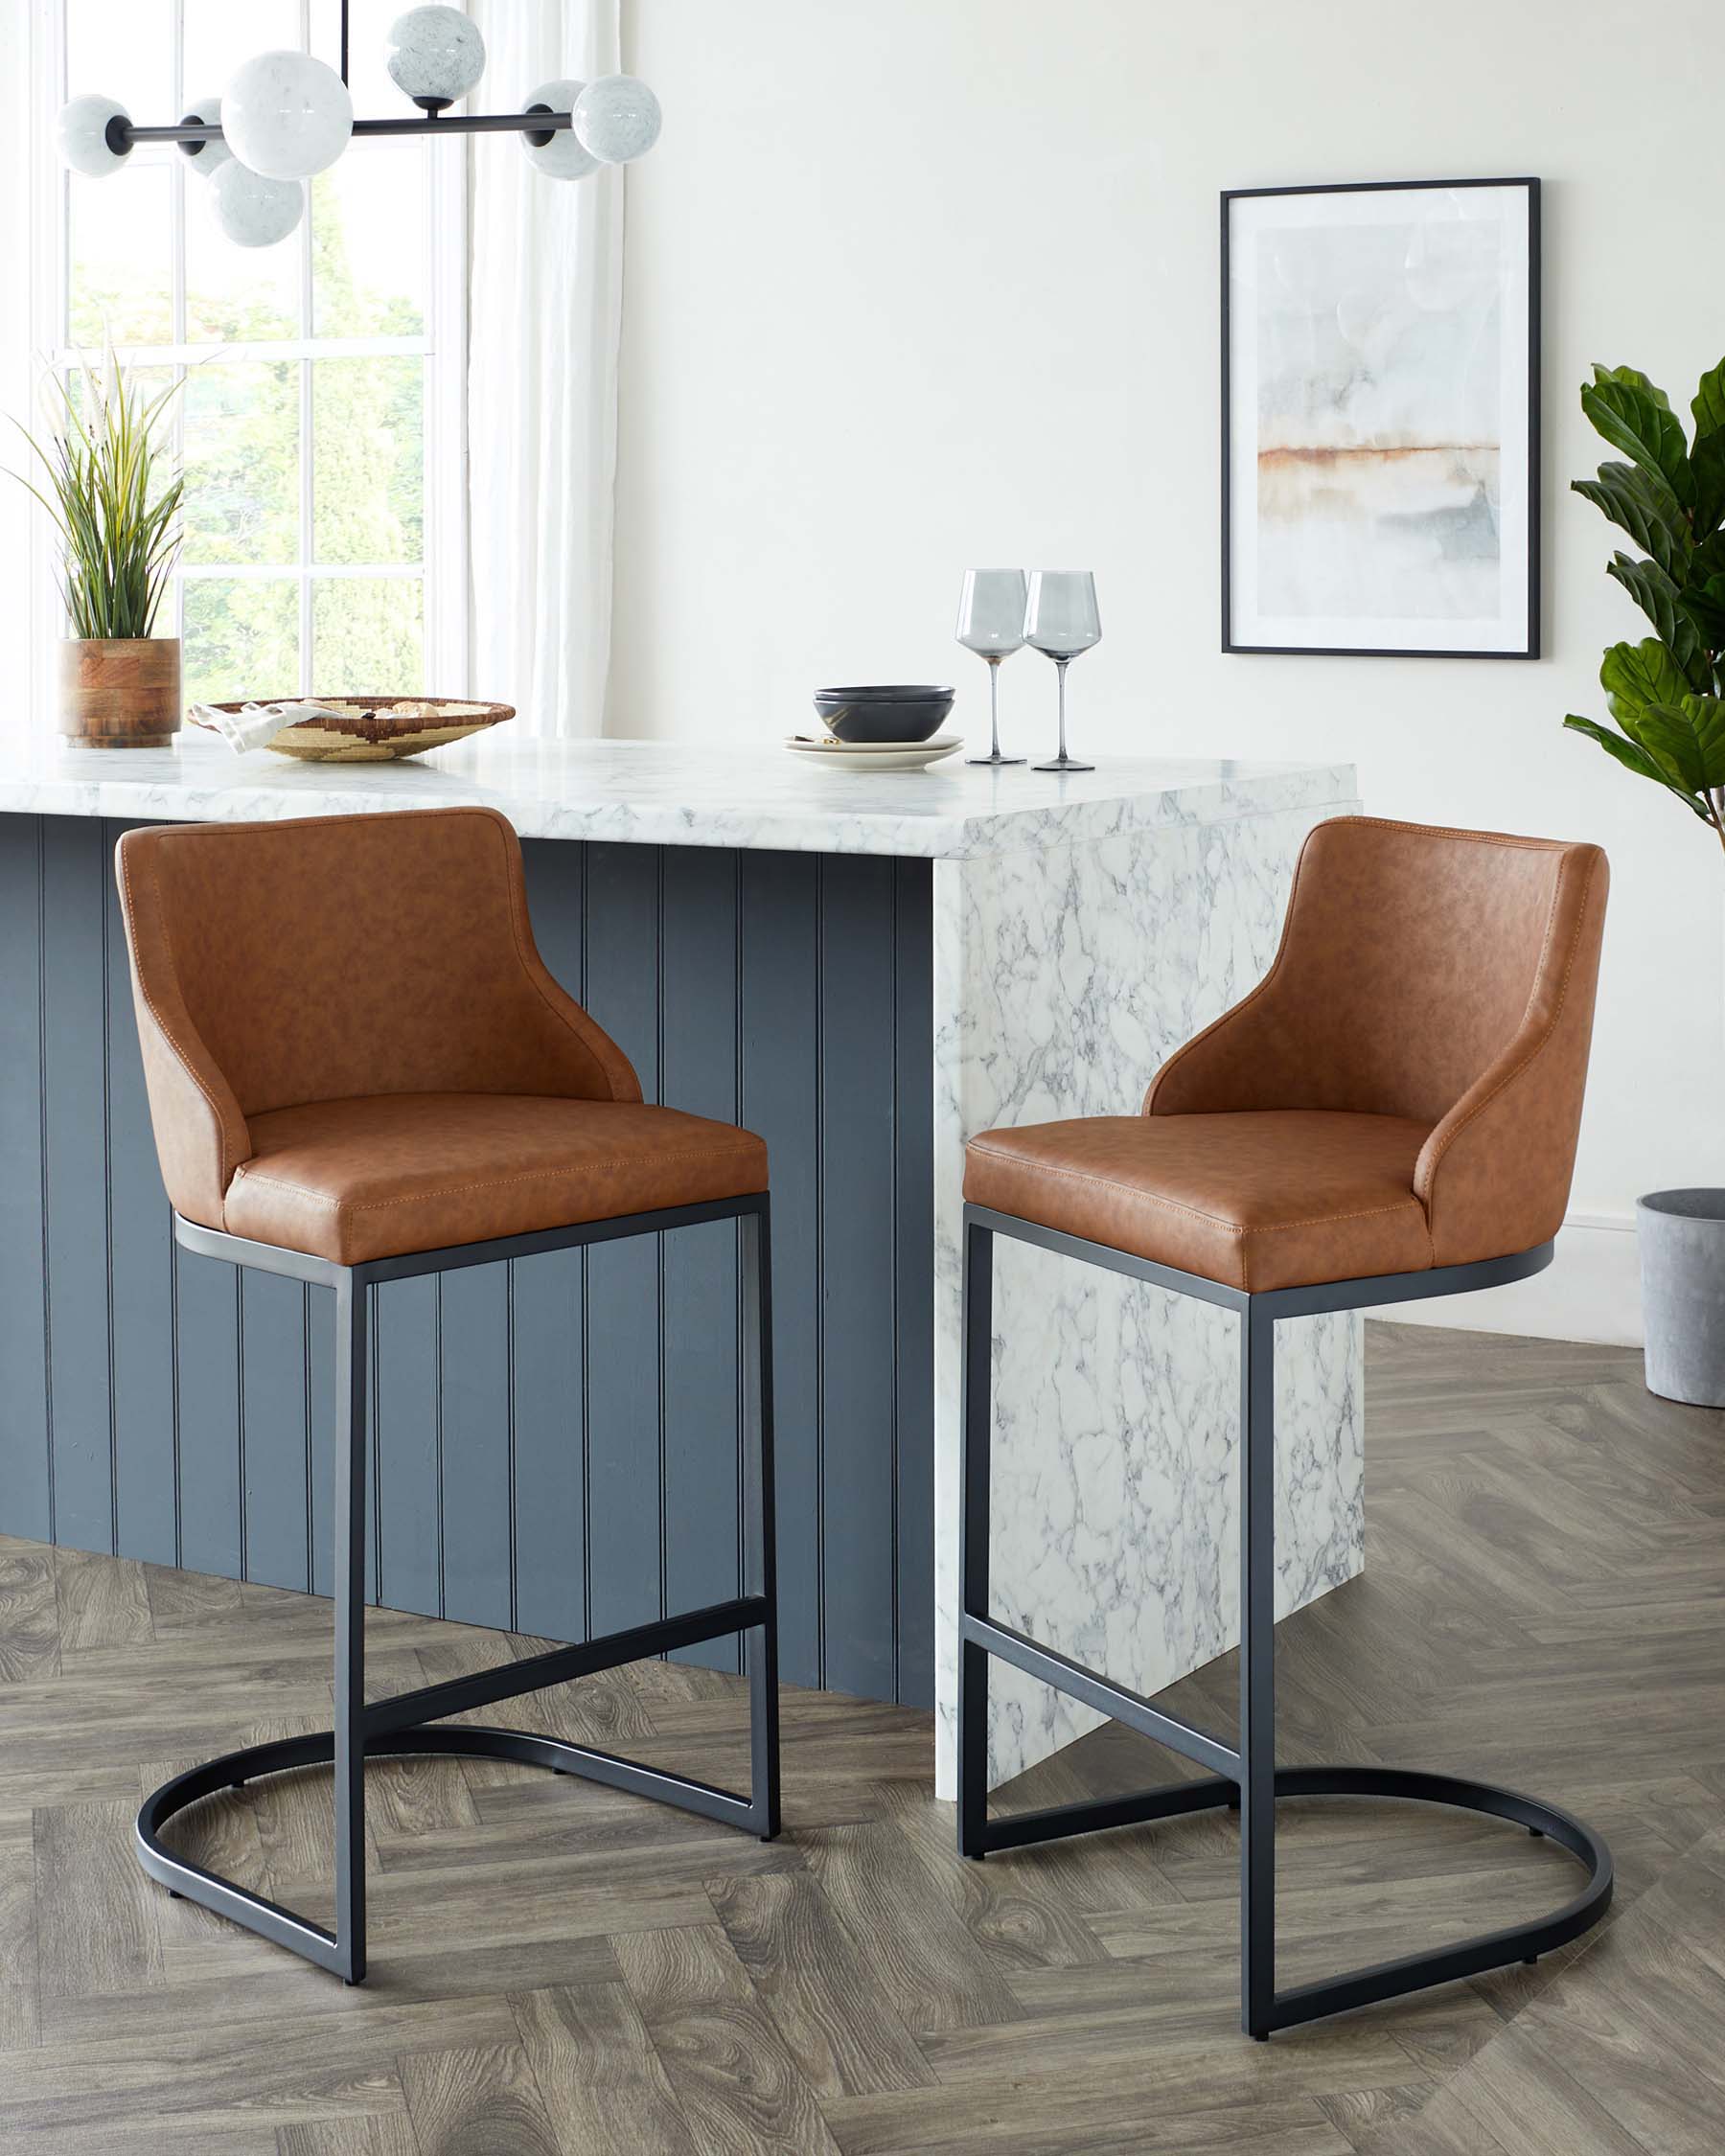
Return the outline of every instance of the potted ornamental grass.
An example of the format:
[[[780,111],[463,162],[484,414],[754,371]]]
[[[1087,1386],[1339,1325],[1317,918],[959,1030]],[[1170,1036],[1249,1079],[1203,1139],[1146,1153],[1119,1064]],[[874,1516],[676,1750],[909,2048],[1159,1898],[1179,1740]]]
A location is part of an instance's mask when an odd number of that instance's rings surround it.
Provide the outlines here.
[[[47,377],[50,424],[45,441],[19,427],[40,469],[40,485],[17,473],[53,520],[58,545],[58,581],[71,632],[58,646],[58,730],[91,747],[166,746],[180,724],[180,641],[153,633],[181,541],[179,518],[184,483],[162,441],[162,422],[178,382],[150,399],[110,349],[100,370],[81,359],[71,381],[56,371]]]
[[[1600,464],[1596,479],[1573,482],[1640,550],[1615,552],[1606,571],[1637,602],[1655,632],[1636,643],[1621,642],[1607,650],[1599,672],[1613,726],[1572,715],[1564,724],[1590,737],[1627,769],[1667,791],[1725,848],[1725,360],[1702,378],[1691,403],[1692,434],[1687,431],[1665,393],[1633,368],[1598,368],[1579,395],[1586,417],[1621,458]],[[1725,1406],[1725,1188],[1689,1188],[1655,1192],[1637,1201],[1647,1386],[1663,1397],[1709,1406]]]

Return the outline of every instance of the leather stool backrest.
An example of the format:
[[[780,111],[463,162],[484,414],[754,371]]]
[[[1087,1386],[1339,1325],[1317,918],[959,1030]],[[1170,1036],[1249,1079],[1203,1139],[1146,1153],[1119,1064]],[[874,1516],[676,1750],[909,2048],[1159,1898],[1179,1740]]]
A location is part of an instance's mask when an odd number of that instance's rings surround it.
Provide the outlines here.
[[[641,1089],[627,1058],[560,988],[538,956],[528,920],[518,839],[500,814],[478,808],[237,824],[162,826],[126,834],[118,850],[118,869],[152,1119],[170,1195],[182,1211],[202,1219],[250,1151],[245,1117],[311,1101],[397,1092],[481,1091],[638,1101]]]
[[[1401,1116],[1432,1126],[1414,1183],[1430,1213],[1438,1264],[1509,1253],[1554,1234],[1567,1203],[1581,1110],[1608,883],[1606,858],[1597,846],[1343,816],[1317,826],[1302,850],[1276,960],[1255,992],[1170,1059],[1149,1088],[1144,1112],[1159,1114],[1277,1109],[1327,1110]]]

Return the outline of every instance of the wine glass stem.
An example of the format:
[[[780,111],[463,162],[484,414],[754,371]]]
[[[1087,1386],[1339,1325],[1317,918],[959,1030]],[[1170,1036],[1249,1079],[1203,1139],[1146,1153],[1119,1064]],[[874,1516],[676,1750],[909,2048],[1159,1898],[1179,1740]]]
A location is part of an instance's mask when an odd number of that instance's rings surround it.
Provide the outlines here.
[[[1066,713],[1066,691],[1067,660],[1057,658],[1059,731],[1059,761],[1064,763],[1067,758]]]
[[[1000,755],[998,725],[998,685],[1000,659],[996,656],[990,656],[987,661],[990,678],[991,719],[991,753],[994,760],[998,761]]]

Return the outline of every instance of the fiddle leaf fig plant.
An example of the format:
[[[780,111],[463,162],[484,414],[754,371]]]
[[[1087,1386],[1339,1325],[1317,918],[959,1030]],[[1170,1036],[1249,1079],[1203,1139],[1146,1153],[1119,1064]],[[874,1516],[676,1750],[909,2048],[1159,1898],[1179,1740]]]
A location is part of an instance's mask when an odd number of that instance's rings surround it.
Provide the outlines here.
[[[1640,557],[1618,550],[1606,569],[1644,612],[1656,634],[1638,643],[1619,642],[1605,652],[1599,676],[1615,728],[1571,714],[1564,724],[1590,737],[1624,767],[1673,793],[1725,842],[1725,360],[1702,379],[1691,404],[1692,439],[1662,391],[1636,369],[1594,367],[1594,379],[1579,391],[1583,411],[1606,443],[1627,460],[1601,463],[1595,479],[1573,481],[1573,490],[1593,503],[1643,551]]]

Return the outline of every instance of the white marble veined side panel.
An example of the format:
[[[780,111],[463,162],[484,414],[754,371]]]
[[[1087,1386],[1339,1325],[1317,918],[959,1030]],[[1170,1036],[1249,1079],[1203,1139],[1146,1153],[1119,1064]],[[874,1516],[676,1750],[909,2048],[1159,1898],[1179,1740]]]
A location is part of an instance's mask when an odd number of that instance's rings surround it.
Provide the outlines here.
[[[995,1125],[1138,1110],[1150,1076],[1170,1052],[1255,984],[1273,958],[1299,846],[1315,822],[1359,806],[1343,798],[1229,821],[1121,835],[1061,849],[935,863],[935,1165],[936,1169],[935,1471],[937,1783],[954,1791],[962,1154],[966,1136]],[[999,1238],[996,1244],[992,1610],[997,1617],[1136,1689],[1152,1694],[1237,1642],[1237,1343],[1232,1315]],[[1277,1523],[1278,1615],[1308,1601],[1361,1570],[1364,1535],[1360,1319],[1345,1315],[1284,1324],[1278,1345]],[[991,1665],[991,1778],[1002,1781],[1093,1726],[1096,1717],[998,1662]]]

